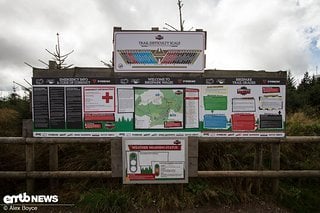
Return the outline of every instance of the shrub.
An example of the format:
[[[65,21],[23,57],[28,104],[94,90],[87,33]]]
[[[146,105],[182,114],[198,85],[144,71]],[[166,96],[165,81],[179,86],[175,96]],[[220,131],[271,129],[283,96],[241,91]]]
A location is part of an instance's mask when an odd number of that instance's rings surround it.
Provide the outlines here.
[[[0,136],[7,136],[7,137],[20,135],[21,130],[21,126],[20,124],[21,122],[19,118],[19,113],[16,111],[12,109],[6,108],[1,108],[0,111]]]
[[[287,123],[287,135],[304,136],[320,135],[320,120],[315,117],[311,117],[307,116],[304,112],[298,112],[288,116]]]

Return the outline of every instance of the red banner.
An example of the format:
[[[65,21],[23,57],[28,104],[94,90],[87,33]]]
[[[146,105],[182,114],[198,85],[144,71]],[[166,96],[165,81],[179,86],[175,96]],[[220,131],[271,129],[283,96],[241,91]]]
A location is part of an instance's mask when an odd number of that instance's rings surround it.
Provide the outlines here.
[[[129,146],[129,150],[131,151],[138,150],[181,150],[181,145],[127,145]]]
[[[154,180],[155,178],[155,174],[128,174],[128,178],[131,180]]]
[[[263,93],[279,93],[280,91],[280,87],[263,87],[262,90]]]
[[[115,121],[115,117],[113,113],[112,114],[110,113],[85,113],[84,117],[85,121]]]

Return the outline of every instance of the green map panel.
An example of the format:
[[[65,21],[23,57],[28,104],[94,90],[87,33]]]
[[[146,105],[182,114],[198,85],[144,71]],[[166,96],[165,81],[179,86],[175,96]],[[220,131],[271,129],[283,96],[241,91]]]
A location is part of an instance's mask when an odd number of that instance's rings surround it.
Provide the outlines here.
[[[164,123],[172,121],[177,121],[183,123],[184,103],[184,97],[182,89],[155,89],[135,88],[135,128],[140,129],[158,128],[162,129],[165,128]],[[138,122],[144,122],[143,126],[139,126]]]
[[[205,110],[227,110],[227,96],[217,96],[207,95],[209,96],[204,96],[204,106]]]

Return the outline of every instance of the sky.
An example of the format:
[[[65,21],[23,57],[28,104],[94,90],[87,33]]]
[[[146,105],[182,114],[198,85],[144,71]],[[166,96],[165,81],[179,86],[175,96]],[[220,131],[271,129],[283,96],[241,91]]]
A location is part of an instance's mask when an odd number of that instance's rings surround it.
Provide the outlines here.
[[[28,87],[26,81],[31,82],[32,68],[24,64],[25,61],[35,67],[43,68],[47,67],[38,60],[40,59],[46,62],[53,57],[44,50],[54,51],[56,40],[56,34],[60,33],[60,44],[62,54],[74,50],[66,62],[78,67],[104,67],[100,60],[107,62],[111,61],[113,48],[112,39],[114,26],[120,27],[124,30],[150,30],[152,26],[163,30],[167,23],[179,29],[179,18],[177,0],[70,0],[66,1],[60,0],[0,0],[0,96],[7,91],[12,91],[13,80]],[[289,70],[299,80],[307,70],[311,74],[316,74],[317,65],[320,73],[320,0],[314,0],[187,0],[183,0],[183,18],[185,22],[184,26],[186,30],[202,29],[207,31],[206,69],[247,70],[265,70],[270,71]]]

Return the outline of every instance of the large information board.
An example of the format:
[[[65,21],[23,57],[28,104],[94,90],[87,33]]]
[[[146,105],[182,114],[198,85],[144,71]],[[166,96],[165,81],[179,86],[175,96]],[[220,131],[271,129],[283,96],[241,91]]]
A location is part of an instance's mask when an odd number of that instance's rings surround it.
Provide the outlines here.
[[[155,77],[118,77],[98,78],[76,77],[54,78],[43,78],[37,77],[33,78],[33,129],[35,137],[145,137],[171,137],[194,136],[205,137],[209,136],[220,137],[285,137],[285,77],[280,78],[272,75],[268,77],[204,77],[200,74],[192,77]]]
[[[206,32],[200,31],[186,31],[182,32],[174,31],[116,31],[114,34],[114,71],[117,72],[192,72],[203,72],[205,67],[205,53],[204,53],[206,46]]]

